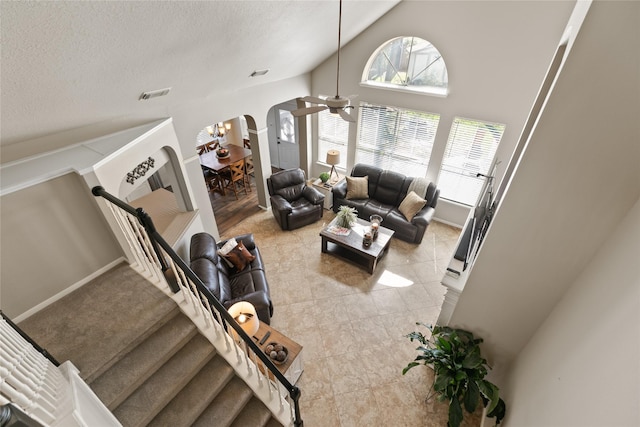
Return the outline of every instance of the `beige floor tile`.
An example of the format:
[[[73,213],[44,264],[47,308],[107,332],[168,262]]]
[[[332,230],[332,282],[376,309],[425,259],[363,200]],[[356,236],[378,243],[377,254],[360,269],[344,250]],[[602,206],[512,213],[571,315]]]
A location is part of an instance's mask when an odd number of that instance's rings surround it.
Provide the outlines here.
[[[377,311],[377,315],[381,315],[399,312],[403,312],[407,310],[407,306],[396,288],[388,288],[375,291],[371,293]]]
[[[357,351],[359,347],[356,334],[354,333],[350,322],[345,322],[332,325],[327,325],[322,329],[319,332],[322,337],[322,341],[326,356],[338,356]]]
[[[316,326],[318,329],[322,328],[326,325],[332,325],[338,323],[349,322],[348,309],[349,307],[346,305],[342,296],[333,296],[328,298],[316,299],[313,314],[316,322]]]
[[[333,396],[328,397],[323,397],[315,399],[307,399],[301,396],[300,405],[301,416],[305,427],[336,427],[340,426],[340,423],[338,414]]]
[[[372,317],[380,315],[376,307],[373,297],[371,293],[365,293],[361,294],[356,294],[346,295],[343,300],[344,304],[348,306],[347,312],[348,316],[351,321]]]
[[[289,337],[298,343],[303,346],[303,358],[304,362],[310,361],[327,357],[321,334],[318,329],[314,327],[315,328],[298,329],[293,332]]]
[[[424,425],[426,414],[420,401],[416,399],[411,388],[405,383],[401,381],[374,385],[371,389],[376,401],[377,406],[383,422],[387,425],[402,426],[417,426]],[[434,424],[437,425],[447,425],[446,424]]]
[[[301,390],[304,395],[305,399],[311,400],[319,398],[324,398],[333,396],[331,380],[326,358],[311,360],[305,358],[304,369],[303,373],[298,381],[297,385]]]
[[[367,370],[360,357],[360,352],[348,353],[337,356],[330,356],[326,358],[327,365],[331,380],[334,395],[360,390],[366,390],[371,386],[367,374]]]
[[[340,427],[367,427],[379,425],[379,415],[377,410],[375,398],[370,389],[365,390],[350,392],[336,395],[335,400],[336,405],[340,419]]]

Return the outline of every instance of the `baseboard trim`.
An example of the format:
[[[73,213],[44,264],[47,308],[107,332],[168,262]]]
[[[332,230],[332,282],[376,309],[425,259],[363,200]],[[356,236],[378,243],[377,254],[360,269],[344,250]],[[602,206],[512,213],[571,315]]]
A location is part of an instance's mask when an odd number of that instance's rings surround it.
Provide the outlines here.
[[[433,219],[433,220],[456,228],[460,228],[460,229],[464,228],[464,224],[462,225],[449,221],[434,216]]]
[[[15,323],[18,323],[26,319],[67,295],[94,279],[98,277],[122,262],[126,262],[125,257],[120,257],[103,267],[97,270],[90,275],[86,277],[60,292],[56,294],[11,320]]]

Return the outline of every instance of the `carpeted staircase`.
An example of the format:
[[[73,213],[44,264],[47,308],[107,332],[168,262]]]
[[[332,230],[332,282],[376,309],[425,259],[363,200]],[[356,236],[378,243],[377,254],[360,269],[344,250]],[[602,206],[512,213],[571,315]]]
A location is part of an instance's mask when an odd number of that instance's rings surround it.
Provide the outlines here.
[[[19,324],[21,328],[60,362],[71,360],[87,383],[124,426],[264,426],[273,427],[281,425],[226,362],[181,311],[175,303],[125,264],[121,264]]]

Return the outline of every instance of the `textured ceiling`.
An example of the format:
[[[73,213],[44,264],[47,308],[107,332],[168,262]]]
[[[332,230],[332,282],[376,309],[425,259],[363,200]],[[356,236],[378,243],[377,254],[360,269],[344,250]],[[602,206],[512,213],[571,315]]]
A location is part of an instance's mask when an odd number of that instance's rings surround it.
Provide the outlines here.
[[[133,113],[139,108],[138,97],[144,91],[172,87],[171,105],[186,104],[193,100],[280,80],[309,72],[337,50],[338,0],[313,1],[93,1],[1,2],[1,145],[7,145],[49,133],[66,130]],[[397,4],[400,0],[370,1],[344,0],[342,42],[346,43]],[[251,71],[265,68],[272,70],[265,76],[250,79]]]

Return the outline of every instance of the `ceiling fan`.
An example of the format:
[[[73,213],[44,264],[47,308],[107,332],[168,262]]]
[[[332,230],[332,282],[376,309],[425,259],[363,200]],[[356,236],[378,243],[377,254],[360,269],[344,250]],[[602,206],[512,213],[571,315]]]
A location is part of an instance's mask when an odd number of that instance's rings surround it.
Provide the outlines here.
[[[340,60],[341,40],[341,27],[342,5],[342,0],[340,0],[339,17],[338,40],[337,65],[336,82],[336,93],[335,97],[329,97],[325,99],[311,96],[307,96],[300,98],[302,101],[318,105],[296,109],[291,112],[293,116],[298,117],[314,113],[328,109],[331,113],[340,115],[345,120],[351,122],[355,122],[355,118],[347,110],[355,107],[350,104],[350,97],[340,97],[339,92]]]

